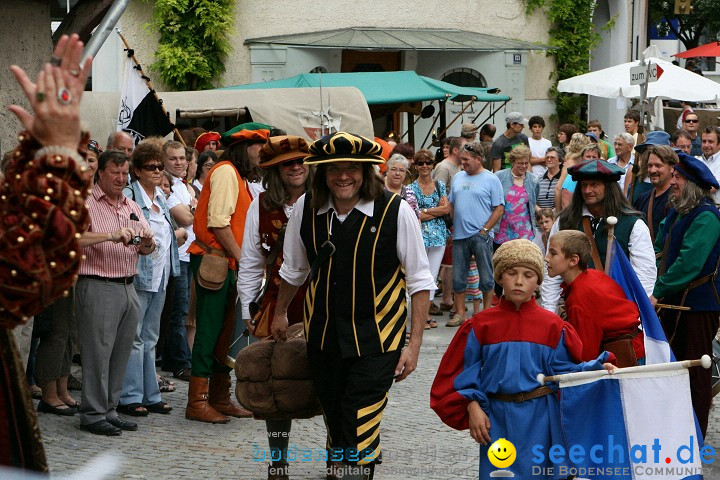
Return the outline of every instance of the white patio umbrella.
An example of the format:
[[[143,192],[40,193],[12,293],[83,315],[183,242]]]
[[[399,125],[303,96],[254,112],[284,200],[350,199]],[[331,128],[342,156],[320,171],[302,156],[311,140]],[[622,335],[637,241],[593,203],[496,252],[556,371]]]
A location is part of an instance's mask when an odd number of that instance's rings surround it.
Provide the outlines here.
[[[663,71],[658,81],[648,84],[647,98],[664,98],[698,102],[717,103],[720,98],[720,84],[659,58],[649,57],[644,61],[657,64]],[[559,92],[586,94],[599,97],[610,98],[640,98],[640,85],[630,85],[630,69],[640,65],[640,60],[626,63],[563,80],[558,83]]]

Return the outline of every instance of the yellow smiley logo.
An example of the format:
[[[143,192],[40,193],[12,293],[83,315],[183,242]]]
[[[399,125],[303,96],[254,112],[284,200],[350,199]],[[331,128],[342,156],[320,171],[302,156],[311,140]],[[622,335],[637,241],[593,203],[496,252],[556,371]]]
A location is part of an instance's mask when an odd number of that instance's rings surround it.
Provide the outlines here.
[[[488,457],[493,466],[500,468],[506,468],[513,464],[516,458],[516,449],[512,443],[504,438],[500,438],[491,445],[488,451]]]

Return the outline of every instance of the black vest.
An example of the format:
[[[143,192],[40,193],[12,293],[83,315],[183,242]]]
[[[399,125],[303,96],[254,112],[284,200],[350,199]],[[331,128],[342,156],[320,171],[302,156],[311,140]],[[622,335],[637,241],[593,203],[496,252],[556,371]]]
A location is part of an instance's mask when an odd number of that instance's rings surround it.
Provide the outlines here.
[[[622,214],[617,217],[618,221],[614,229],[614,235],[617,243],[622,249],[627,257],[630,258],[629,243],[631,233],[636,221],[642,218],[635,215],[626,215]],[[608,232],[604,217],[594,234],[595,241],[600,259],[604,266],[606,261]],[[584,232],[582,222],[577,226],[577,230]],[[591,258],[588,266],[591,268],[596,268]]]
[[[384,196],[374,202],[373,217],[368,217],[355,208],[341,224],[332,209],[322,215],[310,207],[310,199],[306,196],[300,233],[311,266],[324,241],[329,240],[335,245],[336,251],[320,268],[315,278],[310,279],[305,298],[304,317],[307,342],[321,350],[338,352],[345,358],[394,351],[404,346],[406,314],[405,277],[396,250],[398,213],[401,199],[396,195],[386,191]]]

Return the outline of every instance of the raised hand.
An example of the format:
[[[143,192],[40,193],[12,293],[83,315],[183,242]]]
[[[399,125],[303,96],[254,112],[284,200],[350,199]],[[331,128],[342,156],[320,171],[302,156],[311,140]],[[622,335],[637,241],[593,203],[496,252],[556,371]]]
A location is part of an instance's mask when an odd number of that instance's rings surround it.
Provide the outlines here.
[[[81,65],[83,45],[76,33],[69,37],[65,35],[58,41],[50,62],[46,63],[33,84],[23,69],[14,64],[9,68],[23,90],[32,107],[34,117],[19,105],[10,105],[9,110],[13,112],[34,138],[44,146],[59,146],[77,149],[81,134],[79,106],[85,84],[90,73],[91,59],[89,58]]]

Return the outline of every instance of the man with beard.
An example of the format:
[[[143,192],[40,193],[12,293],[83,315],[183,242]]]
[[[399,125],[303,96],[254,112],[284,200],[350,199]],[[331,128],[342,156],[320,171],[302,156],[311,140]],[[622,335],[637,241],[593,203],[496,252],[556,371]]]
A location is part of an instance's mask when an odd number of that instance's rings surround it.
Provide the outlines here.
[[[677,160],[677,156],[670,146],[659,144],[650,144],[651,138],[654,134],[662,134],[667,137],[667,132],[649,132],[648,141],[635,147],[645,158],[644,163],[647,177],[652,185],[652,189],[640,195],[634,203],[633,207],[644,214],[650,231],[650,236],[654,240],[659,228],[660,223],[666,216],[669,208],[667,203],[670,195],[670,181],[672,177],[673,167]]]
[[[670,204],[672,208],[661,225],[661,231],[655,243],[655,252],[662,255],[659,261],[658,279],[650,299],[654,306],[659,301],[665,304],[688,307],[689,311],[670,309],[662,309],[661,322],[677,360],[696,359],[713,353],[712,343],[720,323],[720,298],[718,294],[720,283],[717,273],[720,256],[720,212],[713,202],[711,189],[717,190],[720,186],[708,168],[702,161],[684,153],[679,153],[670,184],[671,193]],[[692,403],[703,437],[706,433],[712,397],[712,379],[710,369],[689,368]]]
[[[602,270],[606,260],[608,234],[607,217],[614,216],[618,220],[614,230],[617,247],[622,248],[628,258],[647,294],[650,295],[654,286],[657,271],[649,231],[640,213],[634,210],[620,190],[618,180],[625,170],[602,160],[591,160],[569,167],[568,172],[577,183],[570,205],[560,214],[549,234],[550,239],[559,230],[572,229],[582,231],[590,238],[593,253],[590,267]],[[559,277],[547,278],[542,283],[541,294],[544,308],[554,312],[561,292]]]
[[[228,349],[220,355],[215,354],[218,342],[232,336],[234,330],[236,294],[236,273],[241,254],[241,247],[247,211],[253,198],[248,183],[258,177],[259,152],[270,134],[271,126],[257,123],[240,124],[223,135],[221,141],[226,148],[219,160],[209,172],[199,199],[194,224],[196,239],[189,248],[191,267],[196,288],[196,333],[192,353],[192,364],[186,418],[211,423],[228,423],[228,416],[249,417],[251,413],[230,402],[230,369],[224,362]]]
[[[311,188],[308,166],[303,164],[303,158],[308,155],[308,146],[303,138],[295,136],[276,136],[269,139],[260,152],[261,160],[259,166],[264,170],[263,185],[266,190],[252,201],[247,215],[241,251],[237,288],[242,307],[242,317],[248,324],[249,329],[254,335],[259,327],[264,333],[272,320],[281,279],[279,269],[283,262],[282,250],[287,222],[293,211],[298,198]],[[273,460],[268,470],[268,480],[288,480],[287,450],[291,425],[291,419],[266,419],[267,436]],[[305,288],[301,287],[294,297],[288,309],[289,325],[302,323]],[[272,262],[269,271],[268,285],[262,298],[261,315],[257,321],[252,321],[249,305],[254,301],[261,289],[267,261]]]

